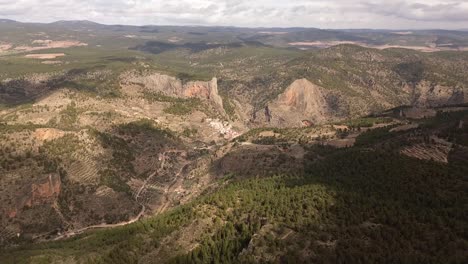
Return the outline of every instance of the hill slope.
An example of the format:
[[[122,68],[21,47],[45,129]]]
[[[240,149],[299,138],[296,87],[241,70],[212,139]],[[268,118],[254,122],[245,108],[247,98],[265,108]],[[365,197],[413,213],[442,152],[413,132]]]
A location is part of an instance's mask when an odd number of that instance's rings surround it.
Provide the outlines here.
[[[460,120],[468,121],[466,112],[442,114],[422,124],[421,128],[398,132],[388,132],[390,128],[369,131],[358,138],[359,146],[340,150],[316,146],[309,149],[304,159],[304,173],[292,175],[283,174],[243,179],[235,177],[219,179],[227,183],[193,201],[168,212],[125,227],[86,233],[67,241],[34,245],[32,250],[21,248],[4,251],[1,257],[9,263],[34,263],[42,261],[57,262],[73,259],[79,262],[94,263],[188,263],[198,262],[205,263],[274,262],[365,263],[394,262],[404,263],[427,262],[443,262],[464,263],[467,258],[467,239],[463,231],[466,227],[463,207],[467,201],[463,194],[467,186],[467,130],[458,126]],[[428,135],[448,136],[456,146],[449,152],[447,164],[431,161],[423,161],[399,154],[398,148],[414,142],[414,136],[423,139]]]

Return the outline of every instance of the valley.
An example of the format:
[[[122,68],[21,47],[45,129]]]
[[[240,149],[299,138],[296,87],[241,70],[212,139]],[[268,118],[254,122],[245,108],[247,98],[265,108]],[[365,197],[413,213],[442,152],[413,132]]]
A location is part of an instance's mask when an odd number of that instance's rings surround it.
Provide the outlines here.
[[[48,24],[5,21],[0,24],[0,198],[0,263],[384,263],[463,263],[468,257],[465,214],[468,166],[468,36],[466,32],[435,30],[406,31],[326,30],[305,28],[267,29],[216,27],[141,26],[105,25],[83,21],[64,21]]]

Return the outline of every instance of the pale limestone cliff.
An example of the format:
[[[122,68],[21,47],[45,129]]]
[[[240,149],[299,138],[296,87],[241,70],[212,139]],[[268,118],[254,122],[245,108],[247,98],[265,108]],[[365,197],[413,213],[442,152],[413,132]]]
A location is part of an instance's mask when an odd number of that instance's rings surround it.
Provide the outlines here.
[[[289,126],[301,126],[303,120],[310,120],[315,123],[321,123],[327,120],[331,115],[329,106],[326,99],[326,94],[322,88],[312,83],[306,79],[300,79],[295,81],[269,106],[272,114],[272,121],[274,125]]]
[[[148,91],[160,92],[168,96],[192,98],[198,98],[211,101],[222,110],[223,108],[223,102],[218,93],[218,86],[217,78],[214,78],[210,81],[193,81],[183,84],[182,81],[174,77],[157,73],[153,73],[148,75],[133,75],[126,78],[123,82],[125,84],[136,84],[141,86]]]

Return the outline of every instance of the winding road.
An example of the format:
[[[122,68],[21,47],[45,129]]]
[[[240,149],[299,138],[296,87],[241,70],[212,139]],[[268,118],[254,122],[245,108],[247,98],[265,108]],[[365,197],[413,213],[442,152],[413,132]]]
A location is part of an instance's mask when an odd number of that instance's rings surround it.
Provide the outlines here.
[[[78,229],[68,231],[52,239],[54,241],[60,240],[72,237],[85,232],[86,231],[94,229],[112,228],[119,227],[131,224],[136,222],[141,219],[145,212],[146,208],[144,204],[140,202],[141,209],[138,215],[134,217],[127,221],[122,222],[113,224],[104,224],[93,225],[86,227]],[[145,189],[148,183],[153,177],[163,170],[166,162],[166,158],[168,153],[183,153],[186,151],[178,150],[169,150],[160,154],[160,158],[161,164],[159,168],[154,172],[150,175],[146,179],[136,193],[135,198],[137,202],[141,194]],[[176,175],[173,181],[170,185],[166,187],[164,191],[165,197],[165,201],[158,211],[158,214],[164,211],[170,204],[170,200],[168,194],[171,189],[172,189],[179,179],[179,177],[183,170],[189,163],[186,163]]]

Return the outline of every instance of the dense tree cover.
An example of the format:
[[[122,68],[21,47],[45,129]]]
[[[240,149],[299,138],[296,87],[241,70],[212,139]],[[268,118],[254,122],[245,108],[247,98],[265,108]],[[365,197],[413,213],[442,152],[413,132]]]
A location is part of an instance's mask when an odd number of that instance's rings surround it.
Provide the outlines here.
[[[6,263],[49,263],[64,255],[73,256],[80,260],[80,263],[137,263],[137,260],[146,253],[159,247],[161,240],[166,236],[183,225],[194,219],[197,213],[188,206],[184,206],[175,209],[170,212],[162,214],[157,217],[149,219],[130,225],[119,228],[95,231],[91,234],[85,234],[76,236],[66,241],[56,241],[42,244],[30,245],[26,245],[13,250],[21,253],[17,254],[8,254],[12,250],[0,252],[0,259]]]
[[[180,145],[180,141],[175,133],[167,129],[160,128],[152,120],[146,119],[141,120],[117,126],[107,132],[101,132],[96,130],[92,130],[93,134],[100,143],[104,149],[112,151],[112,158],[106,162],[102,161],[103,165],[99,172],[100,180],[100,184],[105,185],[111,188],[115,191],[131,194],[130,188],[126,183],[130,177],[143,177],[146,175],[139,175],[133,163],[138,157],[146,152],[151,152],[156,153],[160,152],[165,148],[174,148]]]
[[[336,225],[329,230],[338,240],[335,256],[343,261],[370,262],[378,263],[387,261],[413,263],[462,263],[467,260],[466,214],[463,209],[468,201],[464,194],[468,187],[468,177],[460,167],[466,171],[467,164],[457,164],[445,165],[413,159],[386,152],[365,152],[357,150],[351,150],[336,154],[325,161],[314,165],[309,168],[320,181],[335,187],[337,192],[336,205],[333,209]],[[370,232],[359,225],[370,221],[378,224],[379,228]]]
[[[237,247],[261,228],[260,218],[276,225],[283,225],[303,235],[314,256],[303,256],[302,252],[301,241],[292,241],[295,245],[289,248],[281,245],[281,239],[276,238],[269,245],[272,252],[285,251],[284,261],[294,263],[309,261],[320,263],[381,263],[385,262],[402,263],[462,263],[467,260],[466,217],[463,209],[468,201],[464,194],[468,187],[466,175],[456,166],[447,166],[430,162],[425,162],[386,152],[354,150],[347,150],[332,155],[324,161],[312,164],[308,168],[308,173],[304,176],[280,176],[273,178],[248,181],[234,184],[205,201],[224,209],[237,208],[228,217],[234,226],[228,225],[215,235],[202,242],[197,249],[186,255],[175,258],[174,263],[237,263],[240,259],[232,258],[232,254],[241,252]],[[328,248],[321,246],[321,242],[331,242],[336,246]],[[242,203],[236,207],[237,199],[241,199]],[[230,253],[226,253],[226,248],[231,249]]]
[[[135,136],[141,134],[151,134],[151,136],[160,138],[161,139],[168,138],[172,139],[176,139],[176,136],[173,131],[159,127],[153,120],[147,119],[141,119],[141,120],[129,123],[122,125],[118,128],[118,134],[122,135],[126,135]]]
[[[392,122],[392,119],[387,117],[368,117],[364,118],[360,118],[348,120],[347,121],[338,123],[338,124],[342,124],[347,126],[351,128],[352,129],[357,129],[363,127],[371,127],[376,124],[388,123]]]
[[[17,263],[30,263],[38,255],[49,257],[52,261],[65,255],[70,255],[85,263],[126,263],[151,262],[149,256],[158,251],[168,263],[249,263],[266,262],[299,263],[309,262],[316,263],[466,263],[468,259],[468,242],[466,214],[468,179],[467,151],[462,147],[457,147],[449,154],[449,164],[418,160],[381,148],[370,148],[374,142],[401,137],[396,133],[388,133],[388,128],[364,134],[361,146],[340,150],[319,146],[308,150],[304,173],[297,175],[280,175],[242,179],[232,177],[223,186],[167,213],[127,226],[76,237],[69,241],[49,243],[33,246],[34,250],[22,249],[4,253],[5,259]],[[186,247],[169,244],[171,240],[185,232],[193,232],[189,225],[208,218],[211,224],[200,231],[202,235],[196,237],[194,247]],[[464,135],[464,130],[449,124],[444,131],[456,137]]]
[[[371,146],[375,144],[380,143],[386,140],[394,138],[397,133],[394,133],[390,132],[391,128],[395,126],[391,126],[389,127],[385,127],[373,129],[365,132],[359,135],[356,139],[355,145],[358,146]]]
[[[438,136],[442,138],[446,138],[448,141],[465,146],[468,146],[468,111],[461,111],[457,112],[438,112],[435,118],[428,120],[424,125],[425,128],[438,128]]]
[[[307,137],[306,134],[311,133],[321,128],[317,127],[311,127],[289,128],[263,127],[259,128],[254,128],[236,138],[236,142],[242,142],[251,141],[257,144],[270,145],[285,144],[289,142],[306,142],[311,140]],[[263,132],[270,132],[274,133],[274,136],[259,136]]]
[[[212,111],[208,105],[202,102],[202,100],[198,98],[182,98],[170,96],[164,94],[160,92],[144,92],[143,97],[147,100],[151,102],[166,102],[171,104],[163,112],[170,114],[184,116],[182,115],[187,115],[191,113],[196,110],[204,112],[207,116],[216,117],[216,113]]]

